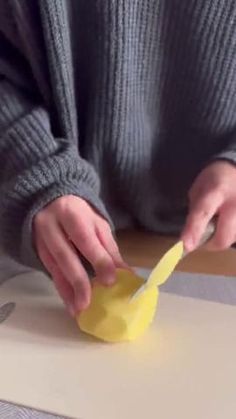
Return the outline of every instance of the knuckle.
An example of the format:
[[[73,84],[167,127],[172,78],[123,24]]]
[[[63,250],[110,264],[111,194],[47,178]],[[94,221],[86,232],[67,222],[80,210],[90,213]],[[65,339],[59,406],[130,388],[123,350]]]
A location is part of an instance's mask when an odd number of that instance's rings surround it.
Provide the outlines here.
[[[82,234],[83,229],[86,229],[84,219],[84,215],[83,213],[79,211],[68,203],[64,204],[66,205],[62,205],[59,209],[59,212],[62,217],[68,220],[68,224],[69,223],[71,227],[75,229],[75,231],[79,230],[80,234]]]
[[[111,232],[111,228],[109,224],[106,220],[102,219],[100,219],[99,222],[100,227],[103,232],[108,233],[110,234]]]
[[[57,207],[57,209],[60,213],[64,213],[66,214],[70,213],[71,208],[71,204],[70,201],[67,196],[62,196],[64,197],[59,198],[57,202],[55,203]]]
[[[57,212],[58,212],[61,214],[69,215],[74,212],[74,202],[73,198],[75,197],[69,195],[65,195],[55,200],[54,204],[56,208]]]

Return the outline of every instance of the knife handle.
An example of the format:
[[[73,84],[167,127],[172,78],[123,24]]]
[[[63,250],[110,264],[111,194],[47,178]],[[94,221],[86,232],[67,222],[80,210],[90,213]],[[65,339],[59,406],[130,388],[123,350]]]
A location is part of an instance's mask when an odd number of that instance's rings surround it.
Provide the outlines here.
[[[210,221],[199,243],[198,247],[200,247],[205,244],[214,236],[216,229],[216,224],[214,220]]]
[[[214,236],[216,229],[216,224],[215,220],[211,220],[213,221],[210,221],[203,235],[200,240],[199,245],[198,243],[198,248],[199,248],[205,244]],[[187,255],[190,252],[188,252],[184,250],[183,257]]]

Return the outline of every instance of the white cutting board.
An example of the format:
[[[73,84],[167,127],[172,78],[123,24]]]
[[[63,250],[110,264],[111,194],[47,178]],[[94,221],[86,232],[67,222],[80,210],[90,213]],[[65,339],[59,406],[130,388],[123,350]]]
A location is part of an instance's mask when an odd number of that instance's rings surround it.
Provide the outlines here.
[[[162,293],[156,318],[149,332],[141,339],[133,343],[116,345],[103,344],[89,339],[79,333],[76,325],[66,314],[51,284],[42,274],[31,273],[14,278],[0,287],[0,304],[11,301],[16,303],[16,309],[4,323],[0,324],[0,399],[74,418],[85,419],[170,419],[176,418],[187,419],[234,419],[236,410],[236,307]]]

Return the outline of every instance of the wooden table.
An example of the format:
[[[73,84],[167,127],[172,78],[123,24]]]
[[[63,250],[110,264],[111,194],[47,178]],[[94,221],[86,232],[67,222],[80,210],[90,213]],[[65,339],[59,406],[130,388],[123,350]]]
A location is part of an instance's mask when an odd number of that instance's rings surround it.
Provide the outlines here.
[[[163,254],[176,240],[175,238],[160,236],[142,231],[122,231],[118,233],[118,241],[122,253],[129,264],[133,266],[140,266],[149,268],[153,267]],[[199,250],[194,252],[181,261],[177,268],[178,271],[205,273],[232,276],[236,276],[236,249],[230,249],[223,252],[208,252],[204,250]]]

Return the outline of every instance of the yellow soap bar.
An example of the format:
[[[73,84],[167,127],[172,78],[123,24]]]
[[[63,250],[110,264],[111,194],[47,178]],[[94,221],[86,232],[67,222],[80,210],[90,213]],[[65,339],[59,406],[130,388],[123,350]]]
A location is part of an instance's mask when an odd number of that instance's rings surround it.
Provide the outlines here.
[[[116,277],[116,283],[111,287],[105,287],[99,284],[95,284],[92,293],[92,299],[89,308],[77,316],[77,321],[80,328],[84,332],[104,341],[111,342],[131,341],[142,335],[148,327],[153,319],[156,309],[158,298],[158,287],[150,287],[136,299],[130,302],[131,295],[143,284],[144,280],[131,272],[124,270],[117,270]]]

